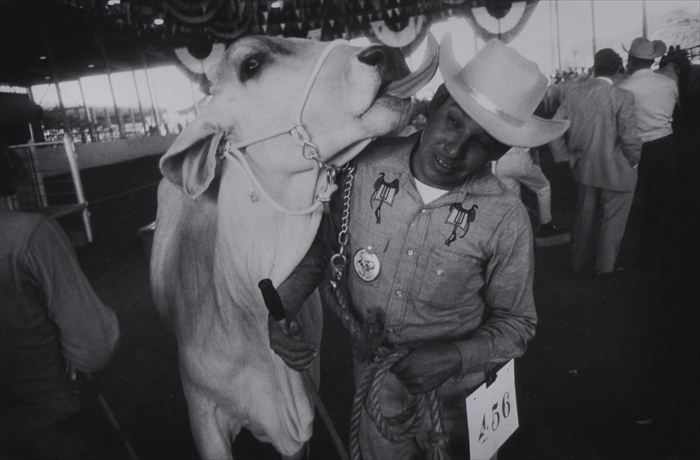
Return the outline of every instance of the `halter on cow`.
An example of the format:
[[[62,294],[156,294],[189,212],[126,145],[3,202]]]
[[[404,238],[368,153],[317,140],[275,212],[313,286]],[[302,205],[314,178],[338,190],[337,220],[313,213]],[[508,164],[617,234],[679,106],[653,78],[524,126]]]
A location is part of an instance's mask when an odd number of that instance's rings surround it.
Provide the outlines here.
[[[278,131],[266,136],[243,142],[233,143],[227,140],[223,155],[240,162],[248,176],[256,187],[275,209],[285,214],[292,215],[302,215],[312,213],[319,209],[323,204],[328,202],[332,193],[336,190],[335,179],[337,168],[323,161],[320,156],[318,146],[312,142],[311,137],[303,124],[303,113],[317,77],[326,59],[336,46],[348,43],[343,40],[336,40],[329,43],[319,57],[310,75],[305,88],[300,109],[296,122],[291,128]],[[325,187],[317,193],[314,202],[311,206],[298,210],[292,210],[280,204],[266,192],[262,184],[258,181],[247,160],[245,154],[241,149],[283,135],[290,135],[300,144],[302,156],[306,159],[314,162],[316,167],[326,175]]]

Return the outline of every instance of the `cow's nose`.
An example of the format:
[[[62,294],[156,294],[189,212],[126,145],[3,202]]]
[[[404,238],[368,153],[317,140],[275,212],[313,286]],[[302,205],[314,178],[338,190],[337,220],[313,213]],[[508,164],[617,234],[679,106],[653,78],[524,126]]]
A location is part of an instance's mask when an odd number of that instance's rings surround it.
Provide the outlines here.
[[[378,45],[374,45],[376,46],[371,46],[364,49],[357,56],[360,61],[365,64],[372,66],[379,66],[384,64],[386,59],[386,53],[385,49],[386,47]]]
[[[375,45],[364,49],[357,55],[358,60],[364,64],[378,68],[382,81],[388,82],[400,79],[404,77],[410,73],[402,54],[398,48],[393,48],[379,45]]]

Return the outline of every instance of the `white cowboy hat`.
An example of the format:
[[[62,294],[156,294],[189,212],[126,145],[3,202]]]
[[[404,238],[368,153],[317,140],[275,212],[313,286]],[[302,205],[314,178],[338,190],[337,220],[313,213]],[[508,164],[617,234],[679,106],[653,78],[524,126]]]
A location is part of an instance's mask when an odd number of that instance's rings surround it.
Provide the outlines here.
[[[499,141],[509,146],[530,147],[542,145],[561,136],[569,128],[569,122],[564,120],[548,120],[532,115],[545,94],[547,80],[535,63],[526,59],[497,39],[491,39],[461,70],[453,54],[451,35],[447,35],[440,44],[439,68],[448,91],[461,108],[490,134]]]
[[[640,59],[653,60],[663,55],[666,51],[666,44],[660,40],[656,40],[650,41],[643,37],[636,37],[631,44],[629,50],[623,46],[621,47],[630,55]]]

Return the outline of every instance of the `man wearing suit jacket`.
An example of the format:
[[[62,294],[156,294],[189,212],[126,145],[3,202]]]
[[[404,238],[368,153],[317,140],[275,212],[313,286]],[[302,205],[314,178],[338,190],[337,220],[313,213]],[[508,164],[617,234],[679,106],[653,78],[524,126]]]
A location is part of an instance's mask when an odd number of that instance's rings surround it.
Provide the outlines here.
[[[592,262],[594,273],[598,276],[605,277],[614,273],[616,261],[632,202],[637,179],[637,168],[641,153],[641,141],[638,135],[633,94],[614,85],[613,78],[623,70],[621,57],[611,49],[602,49],[594,55],[594,78],[568,85],[566,94],[554,118],[569,119],[572,127],[560,138],[550,144],[554,152],[567,151],[578,188],[577,206],[573,232],[572,257],[572,270],[578,274],[587,269]]]

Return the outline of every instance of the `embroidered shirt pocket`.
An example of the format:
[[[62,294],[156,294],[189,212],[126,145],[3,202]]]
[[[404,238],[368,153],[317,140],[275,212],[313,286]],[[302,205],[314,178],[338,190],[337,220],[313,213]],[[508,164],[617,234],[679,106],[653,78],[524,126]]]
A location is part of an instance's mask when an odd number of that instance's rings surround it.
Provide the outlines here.
[[[480,260],[467,254],[451,250],[446,247],[436,246],[431,250],[421,281],[417,296],[419,302],[436,307],[445,308],[468,304],[471,298],[479,295],[479,291],[483,285],[483,271]]]

